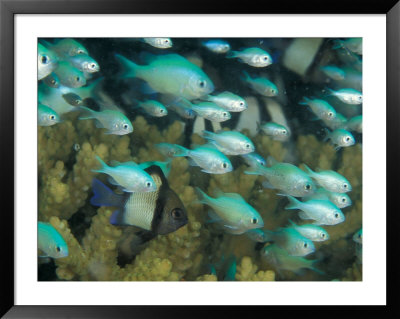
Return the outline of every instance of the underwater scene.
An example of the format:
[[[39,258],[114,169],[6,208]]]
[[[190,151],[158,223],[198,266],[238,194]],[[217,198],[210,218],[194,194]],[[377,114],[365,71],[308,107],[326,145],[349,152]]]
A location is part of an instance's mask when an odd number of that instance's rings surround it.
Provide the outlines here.
[[[362,38],[38,38],[38,281],[362,281]]]

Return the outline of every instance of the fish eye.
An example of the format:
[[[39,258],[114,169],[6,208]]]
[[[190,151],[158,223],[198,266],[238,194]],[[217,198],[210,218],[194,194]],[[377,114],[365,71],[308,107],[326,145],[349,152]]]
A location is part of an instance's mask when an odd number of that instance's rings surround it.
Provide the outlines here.
[[[93,62],[90,66],[92,66],[90,67],[94,69],[96,66]]]
[[[343,187],[346,188],[349,186],[347,184],[343,184]]]
[[[246,148],[250,148],[250,144],[246,144]]]
[[[57,253],[58,252],[62,251],[61,250],[61,249],[58,245],[56,248]]]
[[[252,218],[251,220],[252,224],[257,224],[258,220],[257,218]]]
[[[151,182],[146,182],[146,187],[150,188],[152,184]]]
[[[203,88],[205,87],[205,81],[200,81],[199,84],[200,87]]]
[[[80,77],[78,76],[74,79],[78,82],[80,81]]]
[[[223,112],[223,116],[226,117],[227,115],[227,113],[225,112]]]
[[[53,120],[55,120],[55,115],[50,115],[50,119]]]
[[[329,112],[328,115],[329,117],[333,117],[333,113],[331,112]]]
[[[84,54],[84,51],[82,49],[78,49],[77,52],[77,54]]]
[[[241,101],[239,104],[240,106],[244,106],[244,102]]]
[[[165,111],[162,109],[160,109],[160,113],[163,113]]]
[[[350,137],[348,135],[345,139],[347,142],[350,141]]]
[[[308,246],[307,242],[306,244],[305,242],[303,245],[304,248],[307,248]]]
[[[43,55],[41,58],[41,63],[43,64],[47,64],[49,61],[49,57],[47,55]]]
[[[287,134],[287,131],[286,130],[282,130],[283,135],[284,134]]]
[[[223,168],[227,168],[228,166],[228,164],[224,162],[223,165],[222,163]]]
[[[275,94],[274,93],[276,92],[275,89],[271,89],[271,93]]]
[[[169,40],[167,39],[163,41],[166,43],[169,43]]]
[[[309,184],[307,184],[303,187],[307,190],[310,190],[311,189],[311,185]]]
[[[346,202],[346,198],[342,198],[342,202],[345,203]]]
[[[266,56],[264,56],[263,59],[264,61],[268,61],[268,57]]]
[[[360,100],[362,100],[362,96],[358,96],[358,100],[362,101]]]
[[[337,213],[333,216],[336,218],[340,217],[339,216],[339,214]]]
[[[182,217],[183,213],[183,211],[181,209],[177,208],[176,208],[172,210],[171,213],[171,214],[174,219],[178,219]]]
[[[127,130],[129,126],[127,125],[129,124],[124,124],[123,127],[126,131]]]
[[[325,233],[321,233],[321,237],[324,238],[325,237]]]

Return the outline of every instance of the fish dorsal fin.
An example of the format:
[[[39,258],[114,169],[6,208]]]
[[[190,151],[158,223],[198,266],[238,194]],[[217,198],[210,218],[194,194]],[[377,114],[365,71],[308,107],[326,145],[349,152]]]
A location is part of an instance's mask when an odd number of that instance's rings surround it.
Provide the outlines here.
[[[226,197],[241,201],[241,202],[245,202],[245,201],[242,196],[236,193],[225,193],[224,196],[226,196]]]
[[[120,162],[115,160],[111,160],[110,163],[111,166],[117,166],[121,164]]]
[[[267,157],[267,162],[268,166],[272,166],[277,164],[279,163],[274,157],[270,156]]]
[[[132,161],[127,161],[129,162],[119,163],[119,165],[123,166],[134,167],[138,166],[138,164]]]

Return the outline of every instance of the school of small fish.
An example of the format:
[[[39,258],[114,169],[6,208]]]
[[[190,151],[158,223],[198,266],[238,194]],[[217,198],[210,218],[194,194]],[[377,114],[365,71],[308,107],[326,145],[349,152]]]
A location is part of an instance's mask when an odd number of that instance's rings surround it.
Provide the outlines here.
[[[272,230],[268,228],[269,222],[238,193],[227,193],[217,189],[210,195],[194,184],[198,199],[196,203],[208,210],[208,223],[215,225],[220,232],[235,236],[246,236],[255,242],[263,245],[260,255],[278,271],[285,270],[301,275],[306,269],[324,274],[318,267],[319,260],[305,257],[318,251],[313,243],[330,240],[329,227],[335,227],[346,220],[344,209],[353,205],[349,194],[353,189],[346,177],[333,170],[323,170],[300,163],[279,162],[271,156],[265,159],[259,155],[252,139],[230,125],[231,121],[247,114],[248,102],[237,89],[228,91],[195,59],[174,48],[180,39],[162,38],[149,38],[135,39],[135,43],[143,48],[143,52],[130,56],[125,53],[113,52],[113,59],[116,67],[115,76],[121,84],[131,80],[140,81],[132,87],[141,94],[124,93],[120,97],[124,104],[103,98],[103,69],[81,42],[80,39],[40,39],[38,45],[38,126],[53,126],[61,122],[68,112],[78,112],[77,121],[94,121],[96,128],[103,130],[104,134],[123,135],[133,133],[132,114],[141,114],[155,121],[177,115],[182,122],[192,122],[200,119],[209,125],[197,132],[206,142],[201,145],[181,145],[164,142],[152,146],[165,157],[165,162],[148,161],[143,163],[111,161],[107,164],[97,155],[98,168],[92,171],[99,176],[107,177],[109,187],[95,177],[92,186],[94,195],[89,202],[94,206],[109,206],[117,208],[110,218],[110,224],[135,227],[146,234],[146,240],[173,232],[188,223],[187,211],[177,193],[169,187],[168,180],[171,163],[176,157],[186,157],[190,166],[198,167],[201,174],[226,174],[235,170],[236,158],[248,165],[243,174],[262,176],[264,188],[272,189],[287,202],[285,209],[297,211],[296,223],[290,219],[285,226]],[[333,55],[337,50],[344,50],[351,62],[335,65],[328,61],[318,68],[319,76],[324,77],[327,85],[321,92],[313,91],[300,92],[296,109],[311,121],[320,121],[325,131],[324,139],[334,145],[336,151],[358,143],[362,132],[362,114],[348,119],[337,111],[336,103],[360,109],[363,102],[361,86],[350,87],[348,79],[354,65],[362,62],[361,38],[327,40]],[[228,39],[204,39],[198,43],[199,56],[205,60],[211,55],[213,59],[234,64],[240,71],[227,76],[236,77],[237,85],[245,88],[257,96],[277,99],[286,93],[281,83],[276,82],[270,69],[275,65],[281,68],[282,60],[276,49],[268,50],[268,41],[260,41],[259,47],[237,47]],[[40,257],[63,258],[68,256],[68,247],[61,235],[49,224],[38,221],[38,245]],[[285,122],[274,119],[262,122],[259,118],[254,121],[257,126],[257,134],[266,134],[286,147],[297,132]],[[224,271],[223,280],[235,280],[236,258],[231,256],[221,261]],[[362,233],[361,229],[352,238],[357,244],[357,256],[361,255]],[[210,273],[215,273],[215,265],[210,265]]]

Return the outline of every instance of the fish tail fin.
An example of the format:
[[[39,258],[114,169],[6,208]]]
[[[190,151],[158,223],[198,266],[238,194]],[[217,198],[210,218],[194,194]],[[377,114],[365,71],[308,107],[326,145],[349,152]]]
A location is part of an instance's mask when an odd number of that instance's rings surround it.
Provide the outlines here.
[[[210,197],[203,191],[198,187],[195,187],[195,191],[198,198],[197,203],[206,204],[209,202]]]
[[[308,97],[303,97],[301,101],[298,103],[301,105],[308,105],[308,104],[310,100]]]
[[[142,67],[131,61],[122,55],[116,54],[115,55],[116,58],[123,67],[123,72],[121,76],[123,78],[137,77],[137,73]]]
[[[246,82],[249,80],[251,80],[251,78],[249,74],[245,71],[241,72],[243,73],[243,77],[241,79],[245,81]]]
[[[324,127],[325,134],[325,138],[324,136],[323,142],[325,142],[330,139],[331,133],[331,131],[329,129],[325,128]]]
[[[182,146],[177,144],[174,144],[174,147],[175,145],[177,152],[172,156],[177,157],[184,157],[189,155],[190,150],[189,150]]]
[[[310,264],[309,269],[310,269],[316,272],[321,275],[325,275],[325,272],[322,271],[315,267],[315,264],[321,262],[322,260],[322,258],[318,258],[320,259],[310,260]]]
[[[289,199],[289,204],[284,208],[287,209],[299,209],[301,205],[301,202],[292,196],[288,195],[284,195]]]
[[[92,184],[92,188],[94,195],[90,200],[90,203],[95,206],[114,206],[119,207],[123,201],[123,197],[124,196],[115,194],[114,192],[99,180],[97,179],[93,179]]]
[[[214,137],[215,133],[204,130],[200,133],[202,133],[202,137],[208,140],[214,140]]]
[[[77,110],[84,112],[77,118],[80,120],[94,119],[96,118],[94,114],[95,114],[95,111],[85,106],[78,106],[80,107],[76,107],[76,111]]]
[[[227,51],[226,58],[236,58],[238,55],[238,51],[229,51],[228,53]]]
[[[101,173],[106,171],[108,167],[108,165],[97,155],[96,154],[96,159],[98,160],[101,165],[101,168],[96,170],[92,170],[92,172],[96,172]]]
[[[324,89],[327,93],[326,92],[326,96],[330,96],[335,95],[335,91],[327,87],[324,88]]]
[[[314,176],[315,174],[315,172],[314,171],[309,168],[311,167],[309,167],[305,164],[303,164],[305,168],[306,173],[311,176]]]

